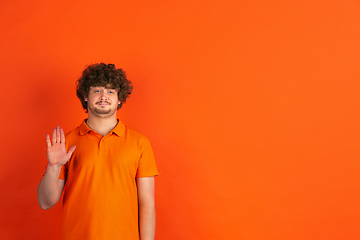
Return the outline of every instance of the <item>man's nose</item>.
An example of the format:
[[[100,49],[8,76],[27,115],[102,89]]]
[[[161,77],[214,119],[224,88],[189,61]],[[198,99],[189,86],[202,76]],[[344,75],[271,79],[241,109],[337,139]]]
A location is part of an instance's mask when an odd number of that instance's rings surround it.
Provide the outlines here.
[[[107,92],[106,91],[102,91],[101,94],[100,98],[103,99],[107,99],[108,95],[107,97]]]

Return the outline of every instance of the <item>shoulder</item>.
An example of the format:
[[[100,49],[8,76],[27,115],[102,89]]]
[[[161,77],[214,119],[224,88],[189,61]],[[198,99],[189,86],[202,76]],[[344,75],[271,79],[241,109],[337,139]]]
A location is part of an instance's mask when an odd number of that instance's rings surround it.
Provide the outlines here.
[[[65,143],[67,147],[71,146],[72,145],[76,145],[77,141],[79,138],[80,134],[79,127],[78,127],[74,129],[69,132],[68,131],[65,135]]]
[[[81,127],[76,127],[76,128],[66,133],[65,136],[67,138],[71,138],[75,136],[78,136],[80,131],[79,128]]]
[[[83,120],[81,124],[77,127],[69,132],[68,132],[65,134],[66,138],[76,137],[80,135],[84,135],[91,130],[90,129],[86,124],[85,122],[86,120],[87,119]]]
[[[65,134],[66,144],[74,145],[75,144],[80,140],[80,135],[81,137],[80,131],[80,127],[81,126],[77,127],[69,132],[68,132]]]
[[[150,145],[150,142],[148,137],[136,130],[125,125],[125,132],[124,134],[125,138],[138,143],[140,146],[145,145]]]
[[[134,138],[148,140],[148,138],[143,134],[134,129],[129,127],[126,124],[125,126],[125,136],[128,137],[129,137],[129,136]]]

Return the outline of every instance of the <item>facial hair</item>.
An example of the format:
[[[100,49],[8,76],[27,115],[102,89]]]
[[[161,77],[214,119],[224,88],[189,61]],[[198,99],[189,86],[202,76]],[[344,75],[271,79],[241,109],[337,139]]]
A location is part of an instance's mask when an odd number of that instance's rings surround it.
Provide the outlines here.
[[[110,103],[106,101],[104,102],[108,104],[109,108],[107,109],[105,109],[99,106],[96,105],[102,102],[96,102],[94,106],[89,105],[89,111],[94,115],[98,117],[105,118],[112,116],[114,114],[116,114],[117,109],[112,107],[111,103]]]

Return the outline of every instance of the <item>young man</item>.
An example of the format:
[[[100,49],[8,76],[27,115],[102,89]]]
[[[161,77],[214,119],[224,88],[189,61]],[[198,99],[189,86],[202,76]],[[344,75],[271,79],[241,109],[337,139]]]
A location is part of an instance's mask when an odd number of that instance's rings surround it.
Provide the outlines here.
[[[46,135],[48,163],[46,171],[37,189],[39,206],[43,209],[49,209],[58,202],[64,189],[63,208],[63,239],[90,240],[118,240],[154,240],[155,230],[154,176],[158,174],[152,150],[148,139],[143,135],[126,126],[117,119],[116,114],[132,91],[132,85],[121,68],[117,70],[113,64],[100,63],[92,65],[85,69],[81,77],[77,82],[77,95],[88,115],[81,125],[66,135],[60,127],[56,127],[53,131],[51,140],[49,135]]]

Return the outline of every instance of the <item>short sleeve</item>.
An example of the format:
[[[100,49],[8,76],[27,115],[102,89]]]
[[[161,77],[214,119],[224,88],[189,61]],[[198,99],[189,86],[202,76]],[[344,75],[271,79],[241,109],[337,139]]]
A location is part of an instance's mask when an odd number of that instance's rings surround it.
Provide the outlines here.
[[[148,177],[155,176],[159,174],[157,168],[152,148],[150,143],[148,139],[146,138],[140,149],[141,153],[140,157],[137,171],[136,178]]]

